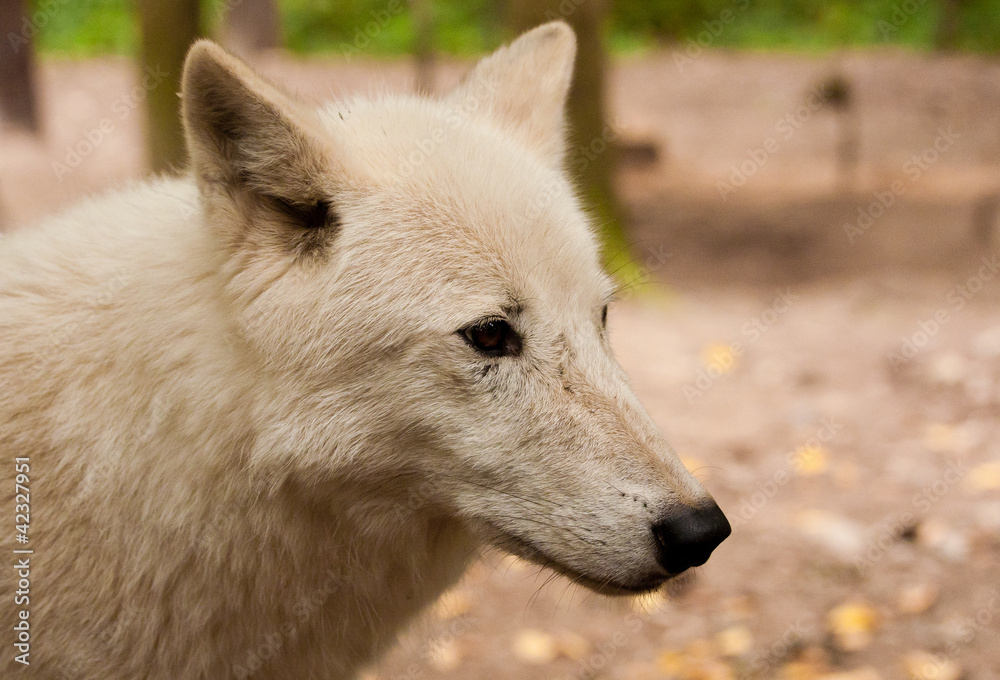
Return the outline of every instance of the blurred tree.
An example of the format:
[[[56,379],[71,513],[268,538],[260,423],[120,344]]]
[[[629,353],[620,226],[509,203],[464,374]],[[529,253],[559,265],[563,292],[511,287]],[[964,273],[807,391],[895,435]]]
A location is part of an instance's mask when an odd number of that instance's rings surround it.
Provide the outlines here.
[[[245,54],[279,47],[281,42],[281,28],[279,11],[275,0],[237,0],[229,3],[223,33],[223,40],[227,47],[237,54]]]
[[[614,185],[617,132],[606,120],[605,101],[607,58],[602,32],[607,6],[602,0],[508,0],[508,24],[517,34],[547,21],[561,19],[572,25],[577,37],[578,51],[568,105],[569,138],[568,169],[575,178],[583,199],[595,212],[604,245],[606,263],[611,271],[616,271],[626,280],[632,279],[634,274]]]
[[[964,4],[963,0],[939,0],[939,10],[938,23],[935,38],[935,45],[938,49],[947,50],[955,50],[959,45],[959,33],[961,26],[961,17]]]
[[[178,96],[184,60],[189,46],[200,34],[199,26],[200,12],[199,0],[138,0],[142,39],[141,57],[143,86],[147,89],[147,139],[148,161],[151,169],[158,172],[182,166],[185,158],[185,149],[180,114],[180,100]]]
[[[413,16],[414,32],[415,84],[415,91],[421,93],[429,93],[433,91],[434,71],[434,26],[432,0],[410,0],[409,5]]]
[[[852,191],[855,185],[860,153],[860,121],[857,113],[852,85],[849,79],[839,69],[818,84],[816,88],[819,94],[823,107],[833,112],[837,122],[836,161],[837,169],[836,174],[842,191]]]
[[[4,38],[0,51],[0,116],[14,125],[35,134],[39,129],[39,122],[36,99],[34,65],[34,48],[33,35],[37,31],[28,17],[28,4],[26,0],[0,0],[0,35]]]

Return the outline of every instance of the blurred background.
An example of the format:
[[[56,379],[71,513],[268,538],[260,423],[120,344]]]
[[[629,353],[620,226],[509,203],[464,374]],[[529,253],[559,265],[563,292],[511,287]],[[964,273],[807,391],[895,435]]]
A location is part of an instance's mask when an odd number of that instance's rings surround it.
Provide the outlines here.
[[[608,265],[624,282],[609,322],[615,350],[652,416],[733,521],[734,533],[707,565],[659,595],[634,601],[606,601],[518,561],[490,554],[371,675],[386,680],[433,678],[698,679],[985,680],[1000,678],[1000,436],[1000,3],[989,0],[675,0],[341,0],[0,0],[0,231],[23,228],[87,195],[147,174],[184,168],[175,94],[185,48],[199,34],[215,37],[285,87],[314,102],[359,91],[444,92],[483,54],[536,23],[562,17],[579,33],[580,55],[571,100],[571,168],[603,234]],[[233,677],[249,677],[282,647],[270,642],[251,650]]]

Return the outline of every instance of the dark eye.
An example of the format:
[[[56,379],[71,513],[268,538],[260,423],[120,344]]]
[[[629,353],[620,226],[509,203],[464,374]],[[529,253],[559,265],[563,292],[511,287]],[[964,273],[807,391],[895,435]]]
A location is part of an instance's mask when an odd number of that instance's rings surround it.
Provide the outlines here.
[[[466,341],[478,351],[489,356],[498,356],[515,355],[519,353],[521,348],[520,338],[507,322],[501,319],[490,319],[478,322],[466,328],[461,332]]]

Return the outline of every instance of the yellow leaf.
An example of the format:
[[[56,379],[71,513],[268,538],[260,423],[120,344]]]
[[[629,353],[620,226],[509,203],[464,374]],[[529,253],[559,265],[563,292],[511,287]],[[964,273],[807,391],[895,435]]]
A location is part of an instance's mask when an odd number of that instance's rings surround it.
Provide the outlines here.
[[[961,667],[953,660],[942,655],[935,655],[922,650],[916,650],[905,655],[902,659],[902,664],[909,677],[913,680],[959,680],[963,673]]]
[[[722,374],[730,373],[735,369],[736,363],[736,356],[729,345],[721,344],[713,344],[703,348],[701,355],[702,361],[706,369],[710,369]]]
[[[924,447],[935,453],[966,453],[975,443],[975,436],[968,426],[960,425],[956,427],[943,423],[933,423],[926,426],[924,433]]]
[[[555,659],[557,654],[556,647],[553,637],[545,632],[532,629],[526,629],[519,632],[513,643],[513,652],[515,657],[526,663],[538,665],[548,663]]]
[[[794,460],[794,468],[797,473],[802,476],[813,476],[825,473],[829,467],[829,458],[827,450],[821,445],[813,446],[801,446],[796,450]]]
[[[879,616],[877,612],[866,604],[849,602],[841,605],[832,610],[828,616],[828,626],[839,648],[845,651],[856,651],[866,647],[872,642],[872,635],[879,623]]]
[[[970,489],[977,492],[986,491],[1000,490],[1000,461],[993,461],[978,465],[972,469],[967,474],[966,483]]]
[[[850,671],[843,671],[823,674],[819,676],[819,680],[883,680],[880,674],[874,667],[866,666]]]
[[[683,654],[676,650],[664,650],[657,656],[656,663],[658,670],[667,675],[676,677],[680,676],[685,666]]]
[[[783,665],[782,670],[782,678],[785,680],[816,680],[820,675],[818,667],[815,664],[804,661],[792,661]]]
[[[719,632],[716,637],[716,642],[720,651],[724,656],[731,657],[737,657],[745,655],[751,650],[753,643],[752,633],[748,627],[744,626],[733,626]]]

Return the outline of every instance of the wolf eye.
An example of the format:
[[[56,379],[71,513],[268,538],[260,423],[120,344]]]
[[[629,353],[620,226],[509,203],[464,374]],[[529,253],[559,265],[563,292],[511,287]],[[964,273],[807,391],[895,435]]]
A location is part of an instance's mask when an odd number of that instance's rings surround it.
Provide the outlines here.
[[[488,319],[476,323],[462,330],[461,332],[465,340],[478,351],[488,356],[494,357],[519,354],[521,347],[521,342],[520,338],[507,322],[501,319]]]

